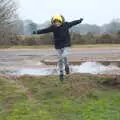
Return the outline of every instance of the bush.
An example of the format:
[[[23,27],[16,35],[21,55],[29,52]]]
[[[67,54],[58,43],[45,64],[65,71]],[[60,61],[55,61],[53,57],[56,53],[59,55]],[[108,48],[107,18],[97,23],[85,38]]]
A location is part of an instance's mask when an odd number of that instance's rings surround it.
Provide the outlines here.
[[[49,45],[53,43],[51,39],[51,34],[48,34],[44,35],[34,35],[30,36],[32,35],[26,36],[19,36],[20,42],[19,44],[22,45],[29,45],[27,46],[36,45]]]
[[[1,33],[0,32],[0,36],[5,38],[0,41],[0,45],[25,45],[29,46],[34,45],[52,45],[54,42],[52,34],[34,35],[30,35],[28,36],[22,35],[16,36],[14,33],[11,37],[11,35],[5,36],[5,34]],[[83,35],[82,35],[75,33],[71,33],[71,43],[74,44],[119,44],[120,42],[120,35],[119,33],[113,34],[106,34],[98,35],[94,35],[90,33]]]

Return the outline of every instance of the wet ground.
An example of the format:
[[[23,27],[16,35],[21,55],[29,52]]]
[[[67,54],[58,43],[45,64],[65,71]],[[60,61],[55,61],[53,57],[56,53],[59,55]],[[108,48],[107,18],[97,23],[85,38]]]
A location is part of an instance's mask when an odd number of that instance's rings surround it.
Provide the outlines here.
[[[37,75],[45,75],[58,74],[58,67],[56,66],[57,58],[56,51],[52,49],[47,50],[43,49],[44,50],[39,49],[35,50],[36,49],[25,49],[21,50],[17,49],[1,49],[0,52],[0,73],[3,74],[7,74],[22,75],[26,74]],[[102,74],[102,73],[109,74],[120,74],[120,70],[119,65],[115,64],[104,65],[97,61],[115,61],[119,62],[120,60],[120,49],[111,48],[107,49],[80,49],[76,48],[78,49],[73,49],[71,50],[69,55],[70,67],[71,72],[74,73],[78,72],[83,73]],[[44,62],[46,61],[51,61],[56,64],[53,64],[49,65]],[[77,63],[76,65],[72,64],[72,62],[76,62]]]

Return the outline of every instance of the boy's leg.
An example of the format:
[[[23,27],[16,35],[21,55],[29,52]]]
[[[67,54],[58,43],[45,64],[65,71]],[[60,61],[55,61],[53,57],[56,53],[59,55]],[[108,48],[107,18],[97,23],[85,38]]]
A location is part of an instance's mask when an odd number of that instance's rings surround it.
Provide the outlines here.
[[[60,80],[63,80],[64,78],[63,67],[64,69],[63,61],[64,63],[62,55],[63,53],[63,49],[57,49],[58,55],[58,59],[59,59],[58,63],[60,74]]]
[[[64,47],[63,56],[62,54],[64,61],[66,74],[69,74],[70,72],[68,59],[69,48],[67,46],[65,49]]]
[[[70,73],[69,64],[67,58],[67,57],[64,58],[65,64],[65,68],[66,74],[69,74]]]

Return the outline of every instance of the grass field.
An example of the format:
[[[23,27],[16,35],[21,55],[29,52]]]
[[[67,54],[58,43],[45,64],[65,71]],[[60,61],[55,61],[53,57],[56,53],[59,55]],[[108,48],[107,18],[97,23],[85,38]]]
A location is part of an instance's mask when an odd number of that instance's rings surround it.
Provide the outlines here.
[[[54,49],[54,45],[44,45],[38,46],[40,45],[36,46],[37,45],[29,46],[22,46],[18,45],[20,46],[0,46],[0,49],[4,49],[8,48],[15,49]],[[96,44],[94,45],[90,44],[88,45],[72,45],[72,48],[120,48],[120,44]]]
[[[23,76],[16,78],[10,77],[8,78],[4,77],[0,77],[0,120],[120,120],[120,88],[112,85],[102,83],[109,83],[113,78],[109,76],[92,76],[88,74],[75,74],[67,76],[66,76],[65,80],[63,83],[59,81],[57,76],[34,77],[32,76]]]

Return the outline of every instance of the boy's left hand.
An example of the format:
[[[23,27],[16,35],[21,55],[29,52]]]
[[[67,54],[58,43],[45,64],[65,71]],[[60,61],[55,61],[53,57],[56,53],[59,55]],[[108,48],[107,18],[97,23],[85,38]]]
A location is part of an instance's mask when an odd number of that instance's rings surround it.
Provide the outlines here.
[[[81,23],[83,20],[83,18],[80,18]]]
[[[36,34],[38,32],[34,31],[33,32],[32,34]]]

